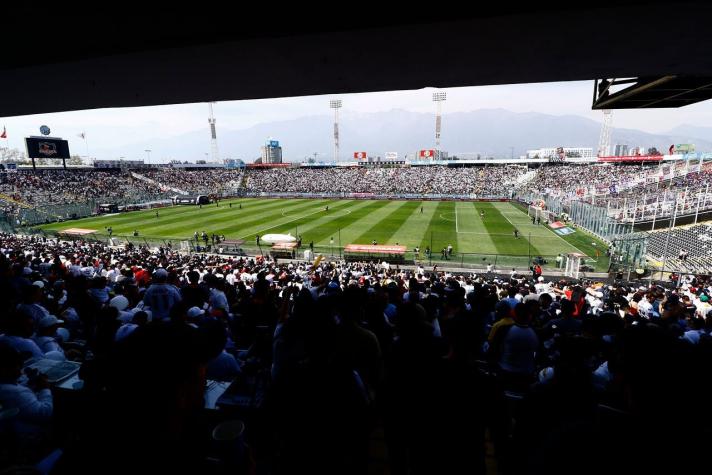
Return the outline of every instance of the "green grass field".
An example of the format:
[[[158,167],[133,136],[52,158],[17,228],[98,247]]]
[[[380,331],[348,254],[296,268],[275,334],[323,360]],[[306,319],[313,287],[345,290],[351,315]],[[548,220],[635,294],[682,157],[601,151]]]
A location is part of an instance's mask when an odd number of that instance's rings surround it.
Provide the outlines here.
[[[605,269],[605,248],[603,243],[580,231],[565,237],[560,237],[544,225],[533,225],[524,208],[505,202],[393,201],[286,199],[236,199],[215,205],[193,206],[178,206],[159,209],[158,219],[155,210],[149,210],[97,217],[40,226],[44,231],[60,231],[75,227],[95,230],[98,236],[107,236],[106,228],[111,225],[115,237],[131,237],[134,230],[138,230],[141,238],[157,240],[190,240],[195,231],[222,234],[228,239],[245,239],[245,249],[255,248],[255,234],[280,233],[301,234],[305,247],[312,240],[318,252],[338,253],[338,249],[348,244],[370,244],[374,239],[380,244],[401,244],[411,250],[416,246],[433,249],[433,259],[440,259],[440,250],[451,244],[456,254],[452,261],[482,264],[496,259],[500,269],[506,266],[527,267],[529,262],[528,256],[554,257],[559,253],[580,252],[595,258],[596,248],[604,255],[597,259],[596,270]],[[515,227],[520,231],[520,239],[515,239],[512,232]],[[480,210],[485,210],[484,220],[480,216]],[[334,246],[329,243],[333,236]]]

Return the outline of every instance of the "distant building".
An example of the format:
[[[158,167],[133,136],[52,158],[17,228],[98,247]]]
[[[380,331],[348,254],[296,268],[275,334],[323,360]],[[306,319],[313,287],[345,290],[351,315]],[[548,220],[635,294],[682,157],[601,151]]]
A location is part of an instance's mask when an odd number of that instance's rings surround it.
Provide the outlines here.
[[[121,159],[117,160],[94,160],[94,168],[144,168],[149,166],[142,160],[126,160]]]
[[[561,147],[551,147],[547,148],[543,148],[532,150],[527,150],[526,157],[527,159],[542,158],[558,158],[559,156]],[[589,147],[563,147],[563,152],[567,158],[593,158],[594,156],[593,149]]]
[[[243,160],[237,159],[230,159],[228,158],[223,160],[223,161],[225,168],[232,169],[241,168],[245,168],[245,163]]]
[[[615,147],[615,151],[614,155],[617,156],[627,156],[629,152],[629,149],[627,144],[616,144]]]
[[[264,146],[261,147],[261,158],[260,163],[265,164],[282,164],[282,149],[277,140],[271,140],[266,142]]]

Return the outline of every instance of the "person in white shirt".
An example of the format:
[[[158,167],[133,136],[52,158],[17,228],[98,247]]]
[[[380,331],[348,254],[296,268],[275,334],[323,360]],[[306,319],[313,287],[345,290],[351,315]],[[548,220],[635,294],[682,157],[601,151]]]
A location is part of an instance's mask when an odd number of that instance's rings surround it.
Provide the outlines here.
[[[694,345],[699,344],[701,337],[704,333],[704,329],[705,323],[704,319],[700,318],[693,318],[691,321],[691,329],[685,332],[680,338],[685,340],[689,342]]]
[[[138,310],[132,314],[132,319],[130,323],[126,323],[119,327],[116,333],[115,337],[115,341],[119,341],[129,336],[134,331],[138,328],[146,324],[151,321],[151,317],[150,313],[142,310]]]
[[[18,312],[10,317],[6,334],[0,336],[0,344],[4,344],[16,350],[24,359],[31,358],[40,358],[44,356],[43,352],[31,338],[34,332],[34,323],[32,317],[24,313]]]
[[[215,278],[214,282],[211,283],[210,295],[209,300],[210,307],[213,309],[222,309],[226,311],[230,310],[227,298],[223,290],[225,282],[221,279]]]
[[[31,387],[17,383],[22,373],[23,360],[19,352],[9,346],[0,344],[0,405],[5,409],[15,409],[19,411],[13,425],[18,434],[25,435],[44,432],[49,426],[53,412],[53,400],[46,377],[42,375],[34,377],[30,380]]]
[[[46,354],[52,351],[57,352],[63,355],[64,351],[57,340],[56,335],[59,325],[65,321],[59,320],[56,316],[52,315],[43,318],[39,323],[37,334],[33,339],[42,352]]]
[[[120,271],[118,270],[116,265],[112,265],[110,270],[107,272],[106,276],[109,282],[114,283],[116,283],[116,279],[117,279],[119,275],[121,275]]]
[[[647,297],[643,297],[638,304],[638,314],[642,317],[647,318],[651,318],[653,310],[652,302],[649,301]]]
[[[116,308],[119,312],[118,320],[123,323],[127,323],[131,321],[133,317],[133,315],[130,311],[126,311],[129,305],[129,299],[123,295],[117,295],[109,301],[109,306]]]
[[[44,284],[41,282],[36,282],[24,289],[24,303],[18,305],[17,310],[20,312],[31,316],[35,326],[37,325],[42,318],[49,315],[49,311],[41,305],[41,303],[44,297]]]
[[[538,281],[535,285],[535,289],[537,294],[541,294],[547,292],[551,285],[544,282],[544,277],[539,276],[537,280]]]

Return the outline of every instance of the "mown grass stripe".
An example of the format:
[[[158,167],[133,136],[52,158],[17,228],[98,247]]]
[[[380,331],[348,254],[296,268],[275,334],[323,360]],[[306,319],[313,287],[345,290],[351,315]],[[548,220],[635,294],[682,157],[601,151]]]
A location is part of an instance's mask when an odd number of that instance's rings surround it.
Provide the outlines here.
[[[374,240],[382,245],[399,243],[402,244],[399,240],[391,240],[397,230],[404,221],[408,218],[419,203],[402,201],[403,202],[392,202],[390,207],[388,207],[388,214],[384,215],[378,222],[373,224],[370,228],[364,231],[356,238],[358,243],[369,243]]]
[[[355,239],[362,232],[365,227],[378,220],[377,215],[381,209],[387,206],[391,202],[384,200],[370,201],[369,204],[359,209],[336,223],[338,226],[336,230],[322,230],[310,234],[315,244],[321,246],[329,246],[331,237],[333,237],[337,245],[340,229],[340,234],[342,246],[352,243],[356,243]]]

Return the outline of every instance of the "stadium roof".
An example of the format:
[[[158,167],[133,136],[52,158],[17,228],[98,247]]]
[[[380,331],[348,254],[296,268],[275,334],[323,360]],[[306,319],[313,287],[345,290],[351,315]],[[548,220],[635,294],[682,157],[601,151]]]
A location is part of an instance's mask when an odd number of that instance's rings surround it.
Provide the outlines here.
[[[661,77],[649,78],[638,78],[619,82],[615,80],[603,80],[600,84],[597,80],[594,85],[594,90],[597,95],[594,100],[592,109],[626,109],[649,108],[675,108],[685,106],[712,98],[712,77],[666,75]],[[608,92],[609,84],[631,84],[623,89],[615,92]]]
[[[317,5],[268,6],[239,4],[229,7],[212,3],[182,9],[144,3],[138,10],[128,5],[74,11],[62,4],[3,6],[3,26],[0,30],[2,57],[0,64],[0,116],[7,116],[83,109],[409,89],[574,80],[614,77],[712,76],[712,29],[708,26],[712,5],[701,2],[606,0],[591,5],[570,2],[564,6],[546,0],[517,7],[502,1],[477,4],[477,12],[468,13],[462,8],[429,7],[426,12],[412,12],[403,6],[390,13],[382,3],[371,6],[365,2],[345,13],[333,13],[333,8],[320,9]]]

